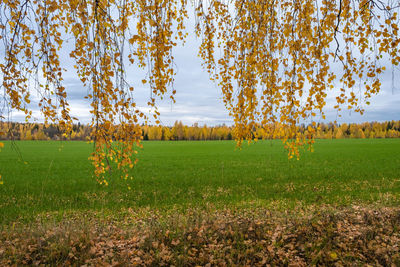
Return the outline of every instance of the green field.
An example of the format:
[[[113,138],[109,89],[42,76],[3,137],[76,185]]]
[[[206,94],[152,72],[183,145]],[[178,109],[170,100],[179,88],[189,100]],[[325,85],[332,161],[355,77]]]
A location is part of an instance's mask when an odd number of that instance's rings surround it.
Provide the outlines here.
[[[193,207],[266,207],[285,209],[301,205],[319,205],[348,206],[354,204],[369,204],[389,206],[400,205],[400,139],[386,139],[362,140],[348,139],[346,140],[317,140],[314,153],[304,152],[299,160],[288,160],[287,154],[280,141],[262,141],[249,146],[245,144],[241,150],[235,149],[235,143],[230,141],[211,141],[143,142],[143,150],[139,154],[140,161],[132,172],[133,180],[121,181],[115,173],[109,176],[109,187],[99,185],[92,176],[92,167],[87,159],[93,148],[90,144],[84,142],[24,141],[15,142],[18,151],[11,142],[5,142],[5,147],[0,153],[0,172],[5,183],[0,188],[0,220],[2,224],[18,220],[27,221],[33,220],[36,216],[48,213],[62,214],[63,212],[93,210],[114,211],[147,207],[165,210]]]

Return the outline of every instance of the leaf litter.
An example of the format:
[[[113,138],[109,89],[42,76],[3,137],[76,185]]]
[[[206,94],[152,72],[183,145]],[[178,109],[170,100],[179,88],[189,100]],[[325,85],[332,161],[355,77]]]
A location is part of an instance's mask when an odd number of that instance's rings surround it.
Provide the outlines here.
[[[164,212],[148,209],[135,211],[131,209],[124,211],[119,217],[72,213],[60,221],[40,220],[29,226],[25,223],[18,223],[2,228],[0,238],[0,265],[70,265],[93,266],[271,266],[307,266],[311,265],[336,266],[370,265],[377,266],[400,266],[400,208],[355,206],[345,208],[319,207],[281,212],[264,209],[189,209],[182,212],[174,211]]]

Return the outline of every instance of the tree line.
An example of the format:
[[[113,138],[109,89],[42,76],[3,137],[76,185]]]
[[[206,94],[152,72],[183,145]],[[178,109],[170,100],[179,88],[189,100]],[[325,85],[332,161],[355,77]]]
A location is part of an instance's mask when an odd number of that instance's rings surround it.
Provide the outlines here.
[[[356,138],[400,138],[400,121],[386,121],[384,122],[344,123],[342,124],[332,123],[317,123],[316,126],[302,124],[298,127],[298,131],[303,134],[308,135],[310,131],[310,127],[313,128],[313,137],[317,139],[333,139]],[[180,121],[176,121],[173,126],[145,125],[141,126],[143,140],[234,140],[234,128],[226,125],[210,126],[205,125],[200,126],[196,123],[191,126],[185,125]],[[54,124],[47,125],[40,123],[0,122],[0,140],[82,140],[87,141],[91,140],[91,136],[92,128],[88,125],[79,123],[74,125],[70,136],[64,138],[58,126]],[[261,139],[278,139],[282,137],[279,133],[279,123],[272,125],[268,125],[269,128],[275,128],[275,134],[271,134],[271,131],[259,126],[253,129],[254,138]]]

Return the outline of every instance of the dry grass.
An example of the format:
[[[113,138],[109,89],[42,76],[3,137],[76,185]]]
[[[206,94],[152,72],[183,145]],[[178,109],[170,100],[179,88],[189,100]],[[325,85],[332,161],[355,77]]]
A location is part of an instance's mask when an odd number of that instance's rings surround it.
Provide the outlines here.
[[[233,266],[294,265],[298,266],[319,265],[343,266],[370,264],[376,266],[400,266],[400,208],[379,208],[352,206],[354,207],[339,210],[333,207],[296,209],[286,213],[262,209],[190,210],[183,212],[159,212],[148,209],[142,209],[137,211],[127,210],[117,216],[97,213],[87,214],[71,213],[57,223],[51,214],[44,216],[32,225],[12,225],[2,230],[0,240],[0,265],[87,265],[91,266],[106,265],[122,265],[159,266],[163,265],[188,266],[203,265]]]

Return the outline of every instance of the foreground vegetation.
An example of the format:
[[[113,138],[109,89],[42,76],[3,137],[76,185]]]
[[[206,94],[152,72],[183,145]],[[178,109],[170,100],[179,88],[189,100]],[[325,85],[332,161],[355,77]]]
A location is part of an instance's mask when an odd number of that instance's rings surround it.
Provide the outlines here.
[[[325,208],[313,209],[296,208],[285,213],[272,212],[265,209],[241,209],[207,210],[189,209],[184,212],[172,211],[162,214],[153,209],[127,210],[123,215],[123,219],[112,214],[106,217],[91,212],[69,214],[60,222],[45,222],[39,220],[28,226],[13,226],[0,233],[0,265],[44,265],[131,266],[264,266],[268,264],[275,266],[400,266],[399,244],[400,240],[400,208],[363,208],[355,206],[337,211]]]
[[[143,142],[144,149],[139,154],[140,161],[132,173],[133,180],[121,180],[116,172],[111,174],[109,186],[101,186],[93,179],[91,165],[87,158],[93,147],[85,142],[23,141],[12,143],[7,140],[0,156],[0,172],[4,178],[4,185],[0,187],[0,264],[67,264],[136,263],[140,265],[203,265],[207,263],[232,265],[295,264],[299,265],[322,264],[363,264],[382,265],[399,264],[400,254],[398,249],[400,222],[400,179],[399,139],[346,139],[342,140],[317,140],[314,153],[305,151],[299,160],[288,160],[280,141],[259,141],[238,151],[233,141],[163,142]]]

